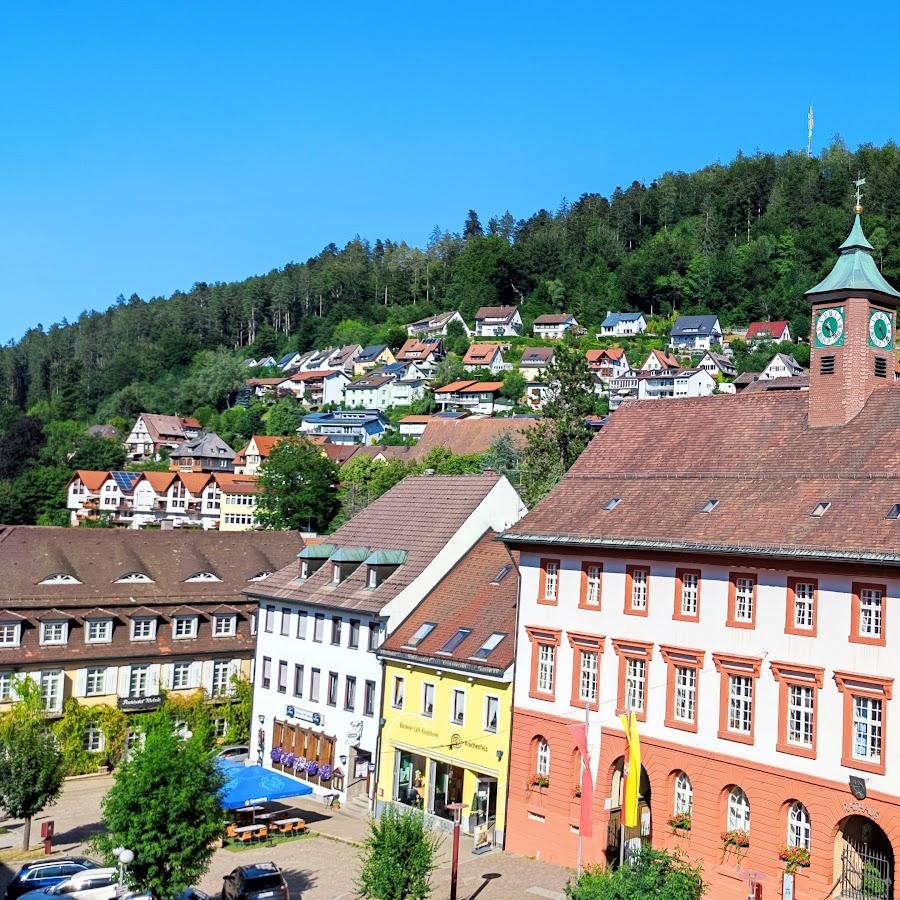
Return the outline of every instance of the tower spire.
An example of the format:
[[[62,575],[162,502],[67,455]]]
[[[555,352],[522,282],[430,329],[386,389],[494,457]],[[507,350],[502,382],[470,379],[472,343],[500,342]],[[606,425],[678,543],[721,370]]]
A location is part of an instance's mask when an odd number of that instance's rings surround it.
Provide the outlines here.
[[[855,211],[858,216],[863,212],[862,199],[863,195],[862,188],[866,183],[866,179],[859,174],[857,178],[853,183],[856,189],[856,202]]]

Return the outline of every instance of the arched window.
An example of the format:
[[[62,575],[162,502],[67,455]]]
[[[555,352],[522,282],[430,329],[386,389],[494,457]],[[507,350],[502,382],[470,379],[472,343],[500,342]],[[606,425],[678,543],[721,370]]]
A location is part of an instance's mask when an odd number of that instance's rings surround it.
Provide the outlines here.
[[[46,577],[38,583],[41,585],[75,585],[82,583],[72,575],[67,573],[56,573]]]
[[[744,791],[735,785],[729,792],[727,814],[727,831],[741,831],[750,832],[750,803]]]
[[[138,572],[130,572],[123,575],[116,580],[116,583],[153,583],[152,579],[144,573]]]
[[[536,774],[549,778],[551,755],[548,742],[542,737],[537,738],[536,761]]]
[[[206,571],[207,572],[198,572],[186,580],[186,583],[205,582],[218,582],[222,580],[214,573]]]
[[[674,797],[674,806],[673,811],[675,815],[684,814],[690,815],[692,811],[692,785],[690,779],[684,771],[679,772],[675,780]]]
[[[806,849],[810,849],[811,839],[811,825],[808,811],[804,805],[798,801],[793,803],[789,809],[787,842],[788,846]]]

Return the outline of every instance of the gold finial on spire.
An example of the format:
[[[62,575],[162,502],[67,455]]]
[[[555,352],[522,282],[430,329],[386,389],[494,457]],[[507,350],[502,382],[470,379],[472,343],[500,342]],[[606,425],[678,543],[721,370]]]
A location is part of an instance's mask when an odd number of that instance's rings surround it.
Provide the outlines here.
[[[862,187],[866,184],[866,180],[860,174],[857,179],[853,182],[856,188],[856,202],[855,211],[857,215],[861,214],[863,210],[862,201]]]

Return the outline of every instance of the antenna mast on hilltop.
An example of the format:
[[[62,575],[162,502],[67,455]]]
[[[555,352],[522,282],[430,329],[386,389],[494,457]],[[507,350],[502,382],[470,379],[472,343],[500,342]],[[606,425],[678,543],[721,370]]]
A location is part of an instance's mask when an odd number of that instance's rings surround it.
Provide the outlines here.
[[[808,113],[808,136],[807,155],[810,159],[814,124],[814,117],[813,106],[810,105]]]

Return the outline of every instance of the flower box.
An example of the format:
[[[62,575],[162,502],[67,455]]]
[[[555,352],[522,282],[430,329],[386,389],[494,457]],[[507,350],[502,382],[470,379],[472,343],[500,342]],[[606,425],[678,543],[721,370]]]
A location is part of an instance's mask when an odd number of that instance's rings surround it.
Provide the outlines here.
[[[541,788],[549,788],[549,777],[541,774],[534,774],[531,779],[531,786]]]
[[[683,813],[677,813],[669,817],[667,824],[675,831],[690,831],[692,822],[690,813],[681,812]]]
[[[733,847],[739,850],[749,847],[749,832],[742,830],[725,831],[722,835],[723,845],[726,850]]]
[[[785,872],[793,874],[800,868],[810,867],[810,854],[808,849],[800,847],[788,846],[781,850],[779,854],[779,859],[785,863]]]

